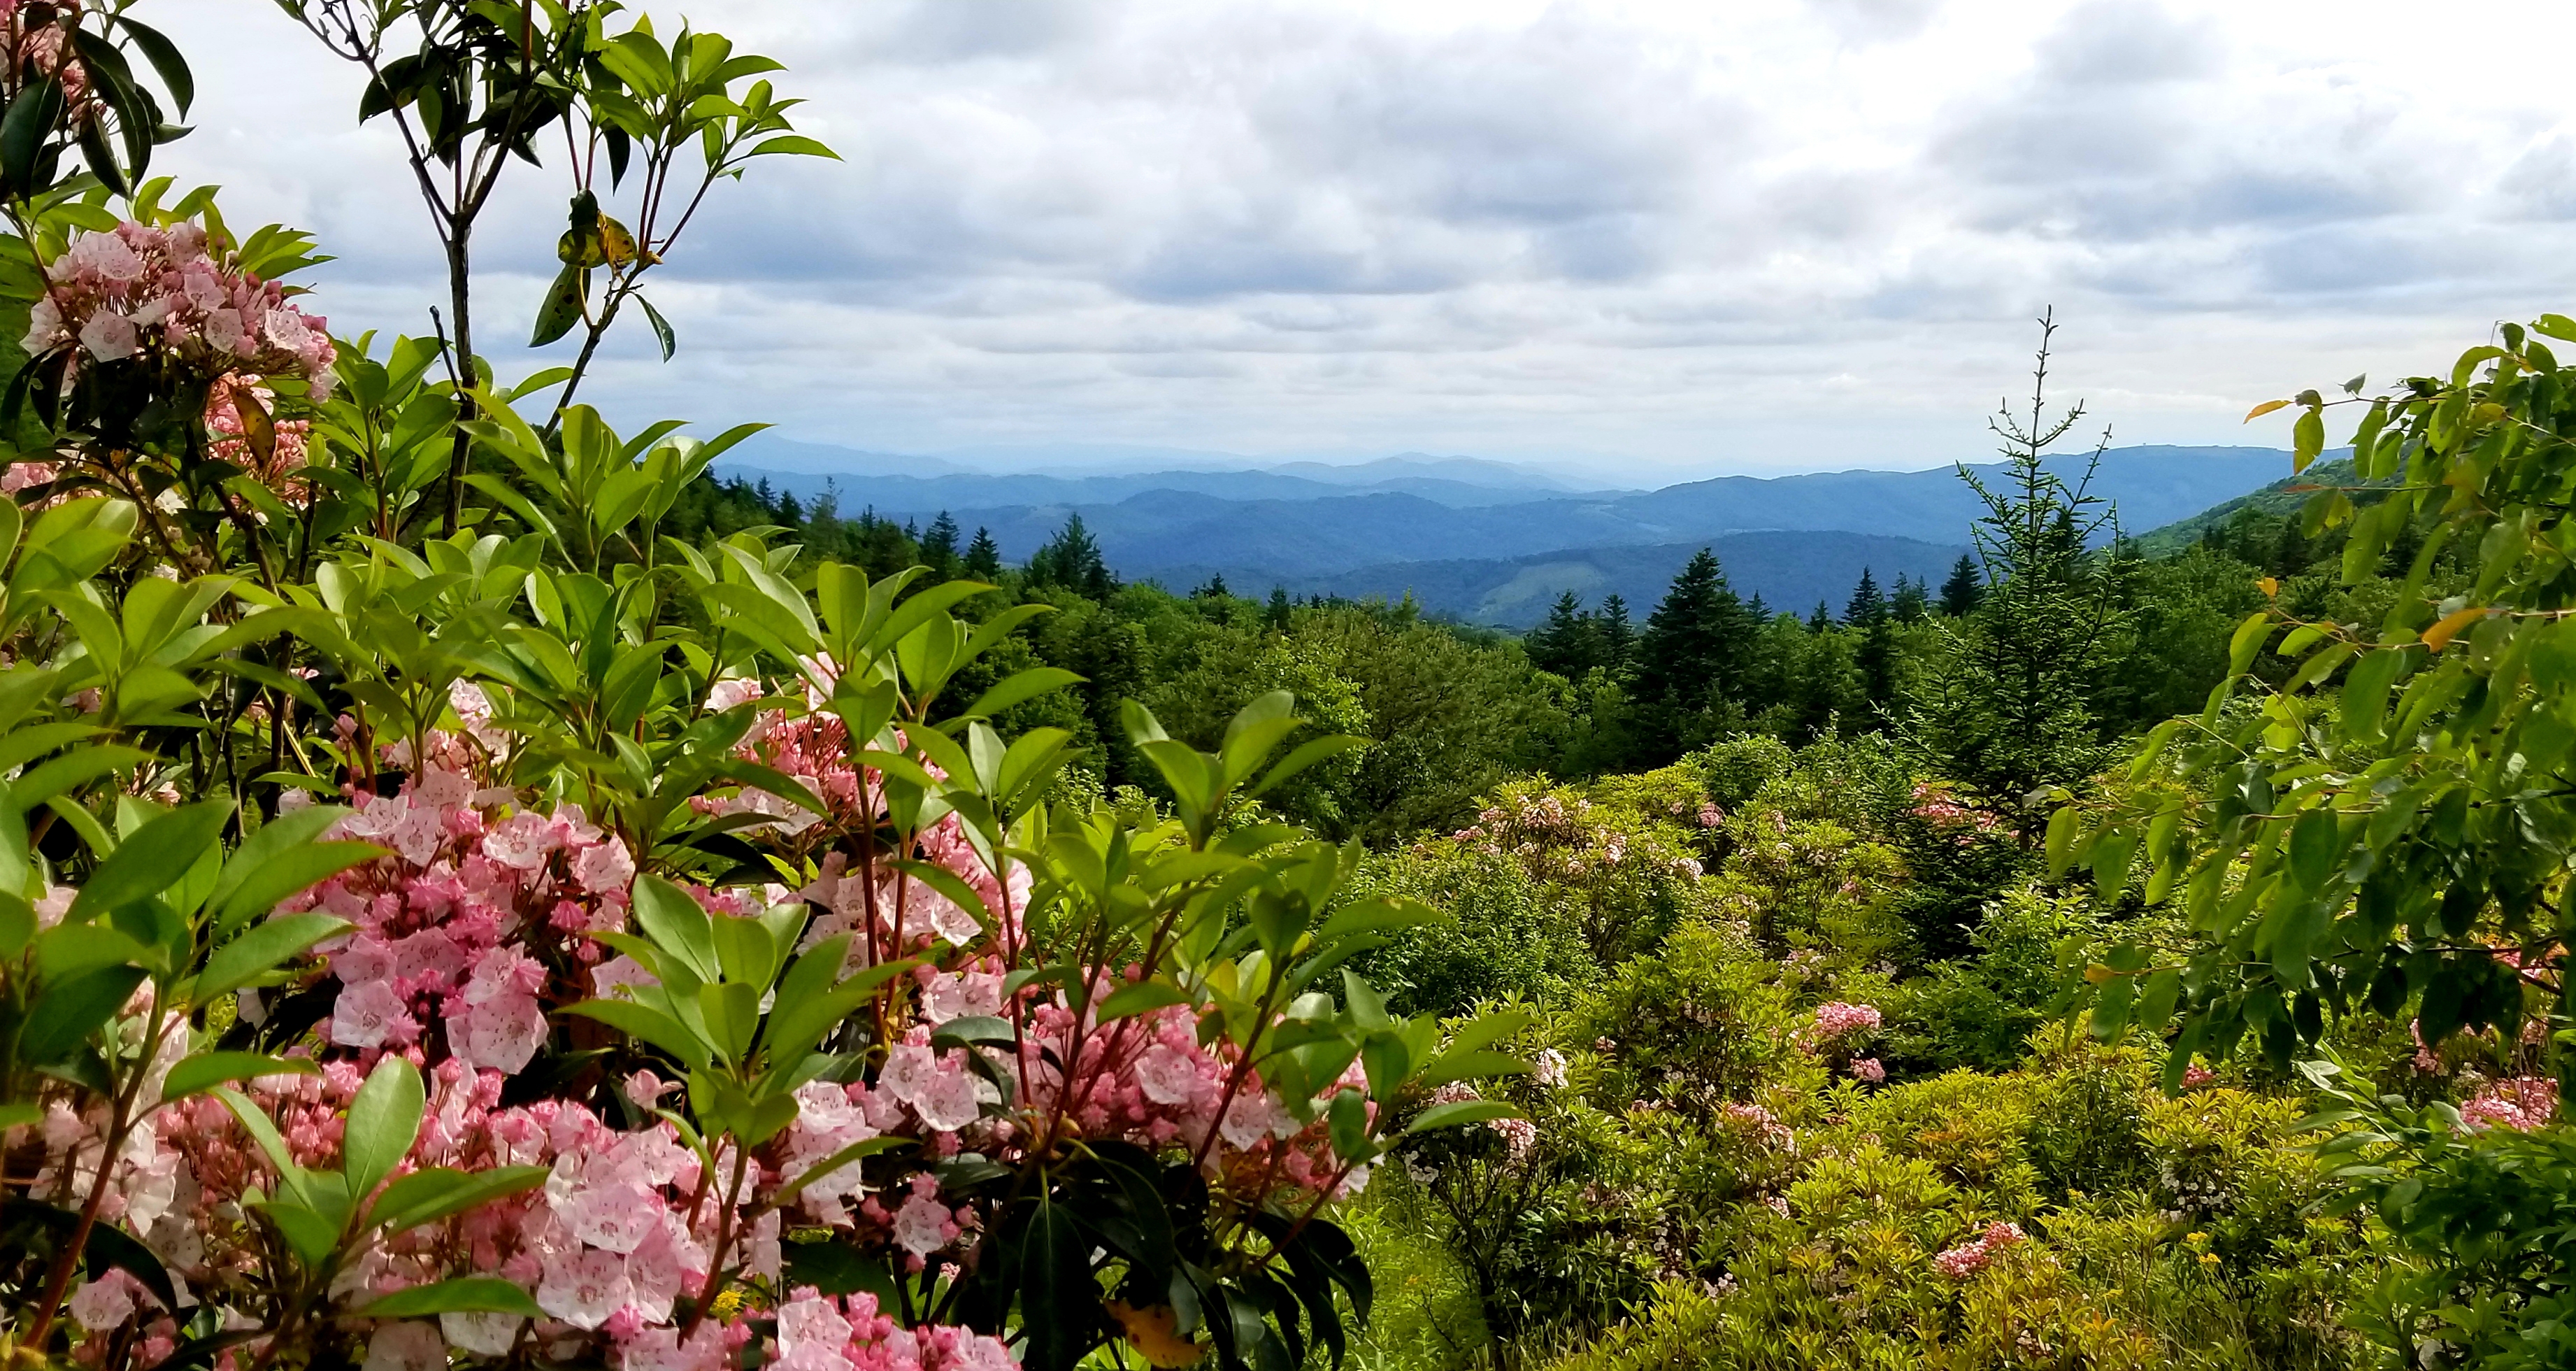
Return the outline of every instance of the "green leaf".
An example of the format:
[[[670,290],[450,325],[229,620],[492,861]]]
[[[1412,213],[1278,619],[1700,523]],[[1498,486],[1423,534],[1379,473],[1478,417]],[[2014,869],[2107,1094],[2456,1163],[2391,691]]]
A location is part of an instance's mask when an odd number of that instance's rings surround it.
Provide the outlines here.
[[[1432,1106],[1419,1114],[1403,1132],[1409,1135],[1468,1124],[1524,1117],[1520,1111],[1506,1102],[1487,1100],[1466,1100]]]
[[[2091,864],[2096,880],[2097,899],[2106,906],[2116,901],[2127,882],[2138,839],[2134,832],[2115,829],[2102,835],[2093,846]]]
[[[2071,862],[2074,844],[2081,825],[2081,813],[2075,806],[2067,805],[2053,812],[2047,825],[2044,850],[2046,863],[2052,879],[2061,878]]]
[[[154,69],[171,95],[177,113],[184,117],[192,103],[195,91],[192,73],[179,49],[162,33],[120,14],[117,28],[142,54]]]
[[[567,1006],[562,1012],[594,1019],[665,1052],[682,1065],[694,1070],[706,1068],[712,1058],[712,1046],[670,1015],[644,1005],[622,1000],[589,1000]]]
[[[187,1057],[173,1067],[163,1083],[162,1100],[176,1100],[229,1082],[273,1075],[318,1075],[318,1065],[309,1057],[284,1058],[245,1052],[219,1051]]]
[[[203,801],[154,818],[108,855],[74,900],[67,918],[84,921],[123,905],[152,896],[176,884],[215,842],[234,809],[228,801]]]
[[[253,1202],[248,1206],[267,1218],[297,1257],[307,1266],[320,1266],[339,1246],[339,1231],[331,1221],[309,1205],[290,1200],[273,1199]]]
[[[424,1085],[418,1071],[403,1057],[388,1054],[380,1060],[347,1109],[342,1145],[343,1167],[353,1199],[365,1197],[402,1161],[416,1141],[425,1107]]]
[[[589,271],[576,263],[566,263],[546,292],[537,317],[529,346],[541,347],[561,339],[582,321],[589,280]]]
[[[499,1313],[534,1319],[547,1317],[525,1289],[509,1280],[488,1276],[466,1276],[410,1287],[349,1310],[352,1317],[379,1319],[416,1318],[446,1313]]]
[[[706,982],[720,979],[722,970],[715,946],[711,915],[687,892],[658,876],[647,874],[638,878],[632,891],[637,922],[658,947],[675,956]]]
[[[2320,892],[2343,850],[2341,827],[2335,813],[2319,807],[2302,814],[2293,826],[2289,844],[2291,873],[2298,886],[2308,892]]]
[[[745,156],[776,155],[791,155],[814,156],[840,161],[837,153],[816,139],[799,135],[787,135],[768,139],[751,149]]]
[[[219,1086],[209,1092],[229,1109],[279,1174],[281,1191],[302,1201],[311,1197],[312,1189],[309,1173],[295,1160],[266,1112],[235,1090]]]
[[[113,1223],[103,1221],[92,1224],[84,1246],[84,1262],[93,1277],[111,1267],[122,1269],[140,1281],[166,1309],[177,1309],[177,1295],[169,1274],[158,1256]],[[67,1243],[80,1218],[74,1211],[32,1199],[15,1197],[0,1202],[0,1224],[13,1228],[26,1224],[48,1230],[57,1244]]]
[[[111,1021],[148,975],[142,968],[129,966],[106,966],[64,978],[46,980],[29,1011],[18,1045],[19,1058],[29,1064],[49,1064],[62,1058]]]
[[[21,89],[0,120],[0,178],[4,178],[8,187],[22,195],[33,194],[37,159],[47,138],[59,123],[65,107],[65,94],[59,78],[49,75]]]
[[[903,959],[863,970],[822,995],[798,1003],[777,1002],[763,1030],[761,1044],[773,1060],[789,1053],[803,1053],[895,976],[907,973],[917,964],[917,959]]]
[[[2303,411],[2294,425],[2294,471],[2304,472],[2322,451],[2324,444],[2324,430],[2321,411],[2313,406]]]
[[[1099,1022],[1105,1023],[1174,1006],[1192,1003],[1191,997],[1178,987],[1162,981],[1149,979],[1122,986],[1099,1001],[1095,1011]]]
[[[425,1168],[397,1178],[386,1187],[374,1205],[370,1220],[390,1232],[399,1232],[431,1223],[489,1202],[540,1187],[551,1172],[542,1166],[515,1166],[468,1173],[447,1168]]]
[[[2230,675],[2242,675],[2249,669],[2269,632],[2271,624],[2271,613],[2267,610],[2254,613],[2242,622],[2230,639]]]
[[[323,914],[305,913],[270,917],[214,951],[193,986],[193,997],[200,1005],[244,986],[319,943],[352,927],[347,921]]]
[[[1070,671],[1052,667],[1035,667],[1014,673],[980,695],[962,713],[962,717],[992,717],[1022,702],[1056,690],[1082,683],[1086,678]]]
[[[1452,1049],[1425,1065],[1412,1083],[1423,1086],[1436,1086],[1456,1081],[1507,1075],[1528,1074],[1532,1069],[1531,1064],[1521,1059],[1497,1052],[1479,1050],[1462,1052]]]
[[[1083,1235],[1069,1207],[1041,1193],[1032,1206],[1018,1245],[1022,1268],[1017,1282],[1023,1330],[1027,1336],[1023,1364],[1030,1371],[1069,1371],[1094,1342],[1092,1330],[1101,1320],[1099,1286],[1090,1269],[1088,1255],[1095,1244]]]
[[[650,301],[640,294],[630,297],[643,311],[658,343],[663,361],[667,362],[674,356],[676,348],[675,334],[670,324]]]
[[[239,891],[254,881],[269,864],[317,842],[324,831],[351,811],[340,805],[314,805],[280,814],[249,835],[231,857],[207,902],[221,926],[237,915],[235,909],[248,913],[264,912],[284,895],[264,902],[236,898]]]
[[[881,1136],[854,1143],[837,1151],[787,1182],[770,1200],[773,1205],[783,1207],[804,1189],[833,1173],[868,1156],[909,1145],[912,1139]]]

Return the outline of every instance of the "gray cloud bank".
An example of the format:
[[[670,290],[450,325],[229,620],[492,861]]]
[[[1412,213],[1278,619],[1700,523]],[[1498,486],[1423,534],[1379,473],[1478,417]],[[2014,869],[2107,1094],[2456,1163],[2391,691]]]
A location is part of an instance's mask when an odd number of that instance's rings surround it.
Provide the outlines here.
[[[1543,459],[1629,477],[1932,463],[1980,455],[1991,397],[2024,388],[2030,314],[2053,303],[2066,325],[2062,379],[2133,442],[2278,441],[2235,424],[2251,400],[2352,374],[2435,367],[2493,321],[2576,304],[2576,138],[2556,108],[2546,33],[2575,25],[2537,4],[2506,45],[2488,23],[2447,35],[2391,4],[1774,0],[1733,5],[1326,0],[732,0],[707,16],[745,45],[786,59],[803,126],[841,150],[840,164],[778,159],[716,194],[655,295],[681,332],[680,360],[658,365],[639,329],[609,359],[596,396],[626,418],[773,419],[799,437],[888,451],[1021,442],[1155,443],[1259,453],[1372,455],[1409,448]],[[165,170],[224,184],[232,218],[301,222],[343,256],[317,282],[335,325],[419,329],[436,288],[431,242],[386,128],[352,129],[356,82],[262,0],[164,0],[150,8],[200,65],[199,133],[166,154]],[[514,343],[548,271],[562,193],[550,170],[522,169],[493,218],[483,310],[504,371],[542,364]]]

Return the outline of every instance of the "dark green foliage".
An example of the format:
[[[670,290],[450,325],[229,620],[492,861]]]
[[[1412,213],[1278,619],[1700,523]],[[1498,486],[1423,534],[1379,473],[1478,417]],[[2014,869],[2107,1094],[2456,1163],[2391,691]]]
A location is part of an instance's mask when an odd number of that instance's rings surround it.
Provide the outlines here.
[[[979,527],[964,556],[962,566],[966,575],[972,578],[989,581],[1001,575],[1002,565],[998,546],[987,528]]]
[[[1078,513],[1069,516],[1061,532],[1031,557],[1026,573],[1029,583],[1034,587],[1066,589],[1094,600],[1105,600],[1118,589],[1097,544]]]
[[[1952,617],[1963,617],[1974,611],[1983,597],[1984,579],[1973,555],[1963,553],[1942,586],[1940,606],[1943,613]]]
[[[1703,548],[1683,569],[1649,619],[1637,648],[1636,693],[1640,702],[1653,708],[1644,728],[1645,765],[1672,759],[1688,748],[1725,734],[1742,716],[1741,693],[1755,625],[1751,612],[1730,588],[1714,554]]]

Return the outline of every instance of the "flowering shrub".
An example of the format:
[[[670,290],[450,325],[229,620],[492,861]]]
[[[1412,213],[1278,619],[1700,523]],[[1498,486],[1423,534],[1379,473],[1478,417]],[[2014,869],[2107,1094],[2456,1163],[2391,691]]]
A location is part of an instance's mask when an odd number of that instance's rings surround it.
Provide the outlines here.
[[[1932,1259],[1933,1269],[1941,1275],[1956,1280],[1963,1279],[1985,1269],[1996,1253],[2024,1240],[2027,1236],[2019,1225],[2009,1222],[1996,1222],[1968,1242],[1943,1250]]]
[[[681,1371],[777,1364],[801,1371],[1063,1371],[1099,1354],[1272,1367],[1343,1349],[1372,1283],[1336,1213],[1395,1149],[1453,1129],[1526,1160],[1538,1135],[1513,1104],[1469,1085],[1529,1069],[1500,1049],[1526,1017],[1396,1014],[1349,962],[1432,912],[1416,900],[1352,891],[1360,854],[1247,815],[1355,740],[1307,736],[1286,693],[1257,695],[1200,751],[1131,706],[1126,740],[1174,796],[1168,811],[1109,807],[1059,785],[1071,738],[1047,727],[1004,737],[994,720],[1073,681],[1065,672],[978,667],[1029,610],[960,617],[988,585],[869,575],[743,534],[686,544],[658,524],[740,430],[703,443],[663,425],[630,442],[589,407],[560,405],[541,429],[446,343],[344,348],[279,280],[311,260],[298,233],[231,234],[205,191],[178,200],[86,146],[96,189],[53,184],[54,100],[145,148],[162,124],[112,44],[129,40],[177,93],[188,87],[167,43],[115,10],[0,0],[14,54],[0,186],[22,228],[29,360],[6,404],[18,445],[0,525],[0,1124],[10,1158],[0,1236],[0,1332],[15,1357],[117,1370],[571,1364]],[[573,24],[541,90],[613,123],[663,99],[615,74],[651,35]],[[696,110],[766,63],[703,33],[682,39]],[[737,101],[709,176],[739,162],[725,138],[783,131],[765,82]],[[623,252],[596,204],[572,254]],[[479,451],[511,463],[506,478],[449,461]],[[431,537],[421,511],[448,503],[458,530]]]

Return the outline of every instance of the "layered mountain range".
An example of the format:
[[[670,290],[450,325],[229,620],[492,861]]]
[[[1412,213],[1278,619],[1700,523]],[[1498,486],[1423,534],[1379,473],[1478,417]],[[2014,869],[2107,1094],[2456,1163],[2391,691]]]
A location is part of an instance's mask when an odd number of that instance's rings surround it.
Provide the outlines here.
[[[844,518],[863,510],[924,525],[944,510],[966,531],[988,528],[1009,560],[1025,559],[1079,514],[1118,575],[1184,589],[1221,574],[1235,593],[1413,597],[1432,612],[1499,626],[1527,627],[1566,589],[1593,601],[1615,591],[1641,614],[1696,549],[1713,548],[1738,592],[1789,610],[1842,601],[1865,566],[1885,585],[1902,575],[1936,582],[1965,549],[1984,504],[1957,467],[1908,472],[1850,471],[1765,478],[1729,476],[1645,490],[1585,489],[1562,477],[1500,462],[1411,454],[1348,467],[1309,462],[1261,466],[1228,455],[1097,448],[1089,469],[1047,475],[993,469],[1030,456],[990,452],[911,458],[762,437],[737,447],[718,471],[812,498],[829,493]],[[2155,530],[2256,490],[2286,473],[2290,454],[2264,448],[2139,446],[2105,452],[2091,486],[2131,532]],[[2086,454],[2055,464],[2070,479],[2083,473]],[[2000,478],[1999,463],[1966,467],[1980,481]]]

